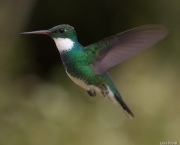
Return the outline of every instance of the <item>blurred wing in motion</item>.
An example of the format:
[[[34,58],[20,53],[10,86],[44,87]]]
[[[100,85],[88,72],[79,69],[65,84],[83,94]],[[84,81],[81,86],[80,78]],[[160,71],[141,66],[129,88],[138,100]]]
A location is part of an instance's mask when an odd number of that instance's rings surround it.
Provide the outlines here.
[[[86,47],[85,46],[85,50],[93,52],[94,56],[93,64],[95,73],[99,74],[124,61],[144,50],[150,47],[162,39],[166,36],[168,32],[166,27],[162,25],[145,25],[147,26],[143,26],[129,30],[124,32],[110,37],[93,44]]]

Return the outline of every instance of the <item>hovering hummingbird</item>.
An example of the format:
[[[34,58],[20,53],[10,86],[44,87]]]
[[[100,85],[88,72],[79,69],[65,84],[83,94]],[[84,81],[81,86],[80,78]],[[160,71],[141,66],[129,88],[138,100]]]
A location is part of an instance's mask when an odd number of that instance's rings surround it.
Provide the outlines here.
[[[78,85],[85,89],[90,96],[96,96],[96,93],[98,93],[102,96],[109,99],[114,103],[120,106],[129,117],[131,118],[135,117],[131,111],[123,100],[121,96],[108,74],[107,70],[116,65],[126,60],[144,50],[150,47],[162,39],[167,35],[167,27],[160,25],[147,25],[135,28],[113,36],[109,37],[98,42],[85,47],[82,46],[78,41],[76,33],[73,27],[69,25],[63,24],[54,27],[48,30],[35,31],[31,32],[24,32],[19,34],[29,35],[34,34],[42,34],[50,36],[55,42],[63,63],[66,72],[69,77],[73,81]]]

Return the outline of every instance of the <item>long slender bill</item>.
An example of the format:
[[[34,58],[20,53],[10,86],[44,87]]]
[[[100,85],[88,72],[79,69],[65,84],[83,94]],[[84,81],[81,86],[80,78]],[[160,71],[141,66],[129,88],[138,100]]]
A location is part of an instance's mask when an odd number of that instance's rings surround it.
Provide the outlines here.
[[[50,33],[50,31],[46,30],[39,30],[41,31],[37,31],[27,32],[23,32],[19,34],[21,35],[27,35],[38,34],[49,35]]]

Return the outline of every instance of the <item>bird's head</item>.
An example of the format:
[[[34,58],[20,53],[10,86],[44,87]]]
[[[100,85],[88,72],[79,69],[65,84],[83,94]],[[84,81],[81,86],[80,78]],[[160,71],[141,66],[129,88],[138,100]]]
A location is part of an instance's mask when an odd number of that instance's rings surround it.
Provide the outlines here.
[[[39,31],[25,32],[19,34],[23,35],[27,35],[38,34],[47,35],[51,37],[52,37],[55,42],[57,47],[60,52],[62,51],[71,49],[76,41],[77,41],[77,38],[76,33],[73,27],[69,25],[65,24],[61,24],[63,25],[59,25],[52,28],[48,30],[41,30]]]

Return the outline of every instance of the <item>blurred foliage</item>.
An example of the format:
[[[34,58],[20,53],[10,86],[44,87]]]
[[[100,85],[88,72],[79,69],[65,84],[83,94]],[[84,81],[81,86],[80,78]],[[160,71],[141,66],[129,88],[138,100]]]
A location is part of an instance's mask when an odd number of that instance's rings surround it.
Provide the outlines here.
[[[153,0],[149,1],[137,0],[136,1],[130,0],[93,0],[89,1],[79,0],[71,0],[61,1],[53,0],[49,1],[37,0],[0,0],[0,67],[0,145],[66,145],[70,144],[77,145],[97,145],[101,144],[106,145],[117,145],[121,144],[126,145],[146,145],[159,144],[160,141],[176,141],[180,143],[180,124],[179,107],[180,95],[179,91],[180,81],[180,18],[179,20],[180,11],[179,7],[180,1],[176,0],[172,1],[168,0]],[[168,25],[170,32],[169,36],[153,47],[123,63],[110,71],[112,78],[119,89],[124,99],[135,114],[135,119],[131,120],[126,117],[118,107],[108,101],[99,97],[93,98],[89,97],[85,91],[73,83],[66,75],[54,43],[51,39],[45,36],[19,36],[18,33],[25,31],[30,31],[50,28],[63,23],[71,24],[76,29],[79,41],[85,46],[109,36],[137,26],[154,23]]]

